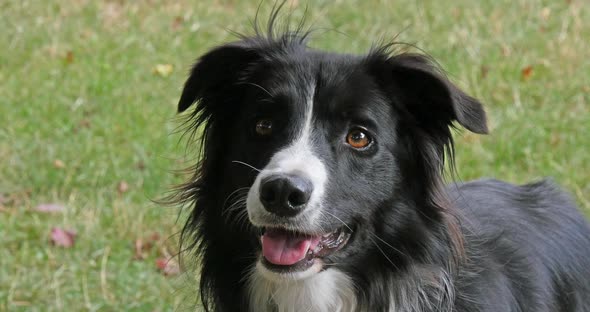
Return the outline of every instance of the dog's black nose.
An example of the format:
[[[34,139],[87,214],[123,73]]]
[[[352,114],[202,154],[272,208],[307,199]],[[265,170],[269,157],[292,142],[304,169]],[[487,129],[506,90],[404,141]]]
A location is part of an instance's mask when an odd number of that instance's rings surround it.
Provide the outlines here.
[[[296,175],[278,174],[262,178],[260,186],[260,199],[266,210],[279,216],[288,217],[293,217],[303,210],[309,200],[313,190],[313,184],[307,179]]]

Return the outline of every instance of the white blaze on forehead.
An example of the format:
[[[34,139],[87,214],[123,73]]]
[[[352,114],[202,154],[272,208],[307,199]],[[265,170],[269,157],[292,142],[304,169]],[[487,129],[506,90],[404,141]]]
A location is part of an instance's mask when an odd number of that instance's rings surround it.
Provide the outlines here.
[[[314,188],[324,183],[325,175],[325,169],[322,162],[314,153],[312,149],[313,143],[313,90],[310,90],[310,94],[307,101],[303,124],[296,139],[290,145],[276,153],[271,159],[269,163],[263,170],[263,171],[300,174],[312,181]]]
[[[315,85],[309,88],[302,124],[297,135],[291,144],[274,154],[267,166],[260,172],[250,190],[248,195],[247,204],[247,209],[251,222],[257,225],[262,225],[269,216],[269,214],[264,208],[259,198],[259,192],[260,182],[263,178],[276,173],[282,173],[298,175],[309,180],[313,185],[313,191],[306,208],[302,213],[301,218],[307,220],[307,224],[302,226],[309,227],[308,230],[320,230],[318,229],[311,229],[312,223],[315,223],[319,217],[322,199],[327,178],[326,168],[320,159],[313,151],[313,103],[315,91]]]

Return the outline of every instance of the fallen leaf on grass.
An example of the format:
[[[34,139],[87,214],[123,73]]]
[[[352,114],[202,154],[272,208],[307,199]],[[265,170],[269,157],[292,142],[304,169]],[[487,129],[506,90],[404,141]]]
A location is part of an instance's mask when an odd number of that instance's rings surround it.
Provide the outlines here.
[[[176,31],[180,30],[184,22],[184,18],[180,16],[178,16],[174,18],[171,25],[172,30]]]
[[[145,162],[141,160],[136,163],[136,168],[142,171],[146,168]]]
[[[59,228],[52,228],[50,236],[51,242],[53,245],[66,248],[70,248],[73,247],[77,235],[75,231]]]
[[[154,241],[159,241],[160,239],[160,234],[157,232],[153,232],[149,237],[150,240],[156,242]]]
[[[129,189],[129,185],[124,181],[120,181],[117,186],[117,191],[121,194],[127,192]]]
[[[35,209],[35,211],[39,212],[48,213],[54,213],[61,212],[65,210],[65,206],[55,203],[46,203],[44,204],[39,204]]]
[[[143,239],[136,239],[134,243],[134,254],[133,259],[136,260],[143,260],[147,258],[149,252],[152,248],[153,246],[150,242],[146,242],[145,243]]]
[[[155,232],[149,236],[145,238],[140,238],[135,240],[134,245],[134,255],[133,259],[138,260],[144,260],[148,257],[149,253],[155,245],[159,243],[160,237],[159,233]]]
[[[171,74],[173,70],[173,66],[170,64],[158,64],[154,66],[153,71],[156,74],[162,77],[167,77]]]
[[[178,263],[174,258],[170,257],[170,258],[166,257],[157,258],[155,263],[157,268],[160,272],[166,276],[170,276],[177,275],[180,273],[180,267]]]
[[[62,160],[58,159],[55,159],[53,163],[53,166],[58,169],[62,169],[65,168],[65,164]]]
[[[73,63],[74,59],[74,55],[73,51],[69,50],[68,50],[64,58],[66,64],[70,64]]]
[[[532,76],[533,72],[533,66],[529,65],[530,66],[527,66],[521,70],[521,75],[523,80],[527,80]]]

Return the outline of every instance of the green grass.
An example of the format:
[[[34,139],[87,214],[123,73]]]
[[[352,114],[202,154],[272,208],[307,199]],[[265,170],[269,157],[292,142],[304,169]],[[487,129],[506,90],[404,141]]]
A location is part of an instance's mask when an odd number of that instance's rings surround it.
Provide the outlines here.
[[[133,241],[156,231],[166,239],[162,244],[174,249],[180,223],[176,223],[177,209],[151,203],[183,178],[171,172],[195,160],[194,150],[186,154],[175,130],[175,105],[190,62],[211,47],[232,39],[227,29],[248,33],[257,2],[235,1],[62,1],[5,1],[0,4],[0,191],[5,199],[0,211],[0,311],[118,310],[164,311],[188,308],[196,301],[196,284],[191,274],[166,278],[155,269],[156,250],[152,250],[144,261],[133,260]],[[415,43],[435,57],[459,85],[485,102],[489,115],[492,135],[481,137],[462,132],[457,135],[457,166],[462,180],[483,176],[494,177],[520,183],[549,175],[570,191],[587,214],[590,210],[590,40],[590,7],[583,0],[561,1],[469,1],[361,1],[314,1],[309,4],[309,21],[322,31],[315,32],[311,46],[353,53],[366,52],[373,41],[398,35],[398,40]],[[67,250],[49,245],[48,236],[52,227],[74,228],[78,234],[75,246]],[[44,214],[33,211],[39,203],[58,202],[68,207],[62,214]],[[153,74],[155,64],[172,64],[173,70],[169,76]],[[293,1],[295,19],[303,14],[304,1]],[[127,181],[130,190],[121,194],[116,190],[119,181]],[[532,74],[525,80],[521,70],[532,65]],[[55,160],[63,161],[63,168],[54,165]],[[268,13],[270,0],[261,7]]]

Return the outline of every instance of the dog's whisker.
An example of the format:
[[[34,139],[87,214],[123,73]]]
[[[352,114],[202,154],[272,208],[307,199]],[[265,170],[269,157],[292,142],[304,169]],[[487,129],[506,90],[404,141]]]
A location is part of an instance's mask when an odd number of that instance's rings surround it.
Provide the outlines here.
[[[400,250],[396,248],[381,238],[377,235],[373,233],[369,233],[373,236],[379,240],[387,246],[391,248],[396,252],[404,256],[408,256]]]
[[[241,161],[235,160],[233,160],[230,162],[240,164],[248,167],[258,172],[261,172],[261,170],[247,163]]]
[[[387,255],[375,240],[370,236],[369,237],[369,238],[373,243],[380,251],[382,254],[388,261],[391,264],[397,269],[400,269],[394,263]],[[353,231],[351,227],[345,223],[345,222],[335,215],[327,211],[322,211],[325,213],[331,216],[340,222],[352,232]],[[393,248],[390,244],[389,246]],[[383,240],[379,238],[379,239],[383,241]]]
[[[240,196],[234,201],[226,208],[224,210],[221,215],[223,216],[226,223],[231,223],[235,224],[239,226],[241,230],[248,230],[251,225],[248,219],[248,215],[246,207],[247,199],[247,194],[240,194],[250,188],[241,188],[231,193]],[[233,216],[233,220],[229,220],[232,218]],[[237,192],[241,190],[242,192]]]
[[[247,212],[246,208],[245,207],[247,200],[245,199],[239,198],[241,199],[236,200],[221,213],[221,216],[227,219],[233,214],[237,213],[235,212],[241,213],[241,209],[242,211]]]
[[[238,217],[243,214],[248,212],[245,208],[246,200],[239,200],[235,202],[226,210],[225,215],[226,219],[230,218],[232,213]]]
[[[379,250],[381,253],[395,269],[398,270],[399,268],[387,255],[375,240],[372,239],[370,235],[369,238],[373,243]]]
[[[337,220],[345,226],[346,228],[352,232],[353,231],[351,227],[348,225],[341,219],[335,215],[327,211],[322,211],[322,213],[325,213],[329,215]]]
[[[242,187],[235,190],[227,196],[222,207],[224,207],[225,208],[227,203],[232,197],[233,196],[240,193],[241,192],[245,191],[249,191],[249,187]]]

